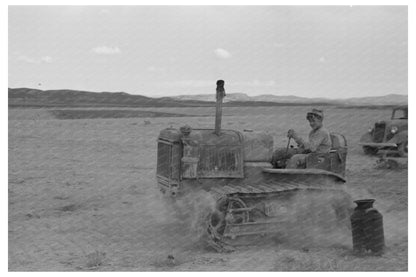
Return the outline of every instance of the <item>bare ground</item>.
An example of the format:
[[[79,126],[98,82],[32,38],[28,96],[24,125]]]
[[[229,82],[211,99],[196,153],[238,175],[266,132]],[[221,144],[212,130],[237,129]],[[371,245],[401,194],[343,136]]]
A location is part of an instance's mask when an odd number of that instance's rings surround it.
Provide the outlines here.
[[[365,156],[357,144],[360,137],[374,121],[389,116],[389,110],[349,110],[325,109],[327,129],[345,134],[349,142],[348,167],[347,175],[349,192],[356,198],[371,197],[376,199],[375,207],[383,214],[387,251],[382,257],[369,256],[361,258],[353,256],[351,239],[348,235],[340,236],[329,245],[313,244],[307,247],[273,239],[249,247],[245,246],[230,254],[219,254],[204,248],[190,235],[186,223],[175,220],[158,191],[155,181],[156,139],[160,130],[171,125],[177,127],[187,124],[196,127],[213,127],[213,108],[165,108],[146,110],[159,112],[198,115],[203,117],[120,118],[59,120],[46,110],[38,109],[9,109],[9,271],[16,271],[258,271],[406,271],[408,267],[407,194],[408,170],[388,171],[373,168],[377,158]],[[276,146],[285,146],[287,141],[285,135],[288,128],[293,127],[306,137],[309,128],[304,117],[306,107],[259,107],[255,108],[225,108],[224,113],[223,128],[266,130],[274,135]]]

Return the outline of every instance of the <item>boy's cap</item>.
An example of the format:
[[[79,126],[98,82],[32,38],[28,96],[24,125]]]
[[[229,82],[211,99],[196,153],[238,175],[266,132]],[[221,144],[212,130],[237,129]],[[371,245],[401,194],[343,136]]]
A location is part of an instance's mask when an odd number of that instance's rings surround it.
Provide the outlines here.
[[[306,117],[307,119],[312,116],[316,116],[321,118],[322,119],[324,118],[323,111],[321,110],[315,109],[316,108],[312,109],[312,110],[308,112]]]

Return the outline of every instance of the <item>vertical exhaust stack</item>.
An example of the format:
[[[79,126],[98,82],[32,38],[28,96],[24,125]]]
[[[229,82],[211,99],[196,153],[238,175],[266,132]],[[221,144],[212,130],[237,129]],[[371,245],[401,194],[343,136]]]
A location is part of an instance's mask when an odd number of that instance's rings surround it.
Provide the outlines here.
[[[216,91],[216,108],[215,127],[215,134],[219,136],[220,134],[221,129],[222,109],[222,101],[226,94],[225,95],[224,84],[225,82],[222,80],[218,80],[216,83],[217,86]]]

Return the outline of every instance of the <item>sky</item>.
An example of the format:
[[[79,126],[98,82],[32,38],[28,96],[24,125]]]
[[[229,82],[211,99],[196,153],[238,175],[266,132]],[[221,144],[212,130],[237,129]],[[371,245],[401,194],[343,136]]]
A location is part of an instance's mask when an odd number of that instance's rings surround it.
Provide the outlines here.
[[[226,93],[245,93],[252,96],[264,94],[293,95],[305,97],[345,98],[408,93],[408,19],[406,6],[8,6],[8,86],[12,88],[25,87],[40,89],[70,89],[92,91],[124,92],[156,97],[189,94],[215,93],[215,82],[219,79],[225,80]]]

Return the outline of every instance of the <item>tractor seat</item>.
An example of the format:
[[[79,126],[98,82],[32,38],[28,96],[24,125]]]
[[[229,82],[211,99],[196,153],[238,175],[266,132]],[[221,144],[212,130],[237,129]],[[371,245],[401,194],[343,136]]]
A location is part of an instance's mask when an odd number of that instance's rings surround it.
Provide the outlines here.
[[[311,168],[320,169],[333,172],[344,176],[345,172],[345,164],[347,152],[347,143],[345,138],[342,134],[334,133],[330,133],[331,141],[331,148],[329,153],[311,153],[307,155],[306,160],[306,168]]]
[[[331,143],[332,145],[330,151],[330,153],[336,152],[339,150],[347,147],[347,142],[345,136],[341,134],[337,133],[331,133],[330,135],[331,139]]]

